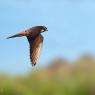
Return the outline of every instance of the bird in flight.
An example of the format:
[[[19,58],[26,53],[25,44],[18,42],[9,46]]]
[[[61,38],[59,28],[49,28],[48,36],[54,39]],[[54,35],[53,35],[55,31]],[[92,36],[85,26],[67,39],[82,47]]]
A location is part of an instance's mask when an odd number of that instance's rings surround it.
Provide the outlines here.
[[[43,42],[43,35],[42,37],[41,33],[49,30],[44,26],[37,26],[33,27],[24,31],[12,36],[8,37],[7,39],[11,38],[20,37],[26,36],[30,45],[30,58],[32,66],[35,66],[39,58],[41,49]]]

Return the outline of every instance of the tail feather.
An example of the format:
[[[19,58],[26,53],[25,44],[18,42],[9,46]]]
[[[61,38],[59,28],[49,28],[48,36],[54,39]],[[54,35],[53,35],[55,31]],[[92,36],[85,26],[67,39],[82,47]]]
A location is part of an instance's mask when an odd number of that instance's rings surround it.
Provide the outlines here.
[[[6,38],[8,39],[18,37],[22,36],[19,34],[15,34],[17,35],[14,35]]]

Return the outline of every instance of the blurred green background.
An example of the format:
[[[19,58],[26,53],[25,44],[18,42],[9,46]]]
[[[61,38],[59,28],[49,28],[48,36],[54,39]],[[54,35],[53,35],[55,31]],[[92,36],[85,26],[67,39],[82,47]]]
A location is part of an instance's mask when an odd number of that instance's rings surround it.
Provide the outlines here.
[[[95,61],[93,57],[88,55],[86,55],[81,57],[77,60],[72,62],[66,61],[68,60],[58,58],[58,59],[51,61],[50,65],[48,65],[37,70],[38,69],[35,69],[31,72],[25,75],[21,76],[15,76],[1,75],[0,78],[0,95],[95,95]]]

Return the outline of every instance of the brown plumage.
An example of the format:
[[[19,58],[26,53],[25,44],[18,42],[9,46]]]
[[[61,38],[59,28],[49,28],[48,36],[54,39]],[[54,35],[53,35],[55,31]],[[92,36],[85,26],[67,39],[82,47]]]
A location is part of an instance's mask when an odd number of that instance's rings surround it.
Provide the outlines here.
[[[41,34],[40,34],[33,40],[29,40],[30,46],[30,59],[32,63],[32,65],[36,65],[36,63],[40,55],[40,51],[43,43],[43,38]]]
[[[41,49],[43,42],[43,35],[42,37],[41,33],[48,30],[47,29],[45,26],[35,26],[37,27],[33,27],[25,31],[12,36],[7,38],[7,39],[12,38],[26,36],[30,45],[30,59],[33,67],[34,66],[35,66],[39,58]]]

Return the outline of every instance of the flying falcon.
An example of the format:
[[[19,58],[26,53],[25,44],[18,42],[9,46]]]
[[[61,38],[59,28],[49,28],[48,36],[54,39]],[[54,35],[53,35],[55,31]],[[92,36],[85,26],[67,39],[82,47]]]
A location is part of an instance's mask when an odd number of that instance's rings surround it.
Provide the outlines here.
[[[32,66],[35,66],[39,58],[41,49],[43,42],[43,35],[42,37],[41,33],[49,30],[44,26],[36,26],[34,27],[33,27],[22,32],[12,36],[11,36],[6,39],[12,38],[26,36],[30,45],[30,58]]]

